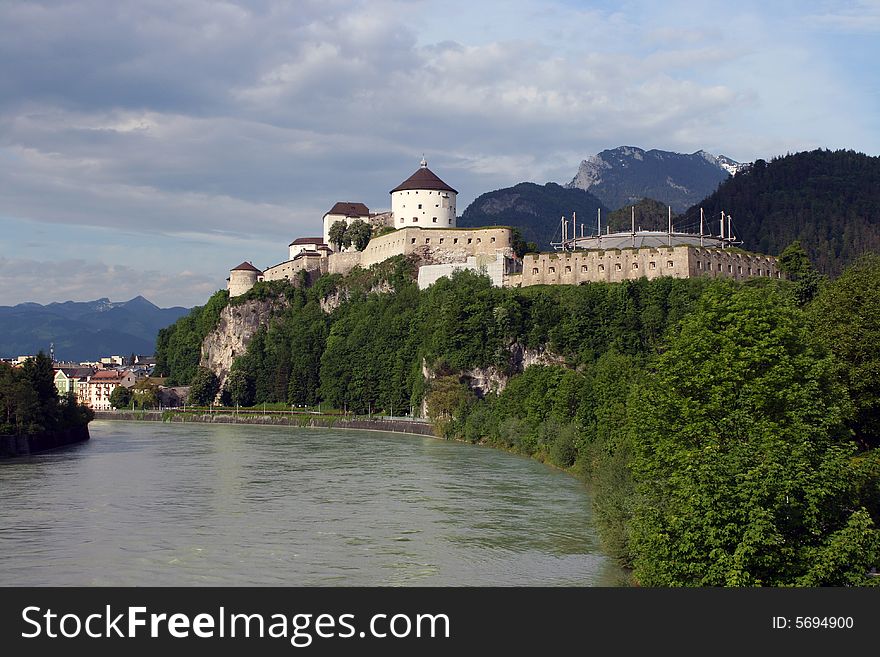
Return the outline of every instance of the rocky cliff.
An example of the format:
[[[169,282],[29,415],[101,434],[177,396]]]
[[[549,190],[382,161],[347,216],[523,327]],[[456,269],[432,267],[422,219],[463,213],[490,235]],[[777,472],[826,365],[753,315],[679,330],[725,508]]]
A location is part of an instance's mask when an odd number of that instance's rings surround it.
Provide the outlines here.
[[[576,175],[566,187],[588,191],[600,200],[606,207],[615,210],[645,198],[654,199],[672,207],[674,211],[680,212],[714,192],[722,182],[745,166],[725,156],[716,156],[701,150],[691,154],[686,154],[657,150],[646,151],[640,148],[623,146],[615,149],[603,151],[582,161]]]
[[[504,390],[512,377],[523,372],[527,368],[534,365],[567,365],[564,357],[541,348],[528,348],[514,342],[509,348],[510,356],[509,365],[506,371],[494,366],[464,370],[458,373],[460,380],[465,383],[477,396],[481,398],[490,393],[499,394]],[[422,373],[428,382],[435,377],[436,373],[423,362]],[[423,402],[423,415],[427,412]]]
[[[282,296],[261,300],[249,300],[239,304],[226,306],[221,312],[218,323],[214,330],[206,336],[202,344],[200,366],[210,369],[217,375],[222,388],[233,362],[236,357],[245,353],[248,344],[255,333],[262,326],[267,326],[272,317],[282,311],[288,306],[288,301]]]

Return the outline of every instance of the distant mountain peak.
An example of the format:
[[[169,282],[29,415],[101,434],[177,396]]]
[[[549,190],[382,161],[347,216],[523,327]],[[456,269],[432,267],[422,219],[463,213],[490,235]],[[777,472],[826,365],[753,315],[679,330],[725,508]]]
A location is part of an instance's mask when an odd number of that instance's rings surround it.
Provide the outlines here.
[[[703,150],[688,154],[653,149],[648,151],[634,146],[622,146],[605,150],[582,161],[576,175],[565,187],[582,189],[593,194],[611,209],[617,209],[645,197],[653,198],[673,207],[677,211],[681,211],[715,191],[720,183],[730,175],[734,175],[746,166],[726,156],[718,156]]]

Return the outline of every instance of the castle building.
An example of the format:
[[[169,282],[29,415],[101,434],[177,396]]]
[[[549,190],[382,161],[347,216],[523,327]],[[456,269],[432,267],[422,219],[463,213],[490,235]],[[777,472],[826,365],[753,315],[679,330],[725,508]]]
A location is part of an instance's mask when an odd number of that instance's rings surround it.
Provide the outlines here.
[[[228,282],[227,287],[230,297],[238,296],[248,291],[258,280],[262,280],[263,272],[255,267],[250,263],[245,261],[230,271],[230,276],[227,280]]]
[[[293,260],[302,253],[318,253],[330,250],[325,240],[320,237],[302,237],[294,240],[289,246],[289,260]]]
[[[367,222],[370,220],[370,212],[365,204],[358,202],[336,202],[333,206],[323,217],[323,243],[329,246],[330,242],[329,232],[332,225],[338,221],[345,222],[347,226],[357,219]]]
[[[457,191],[443,181],[427,167],[427,161],[423,158],[418,169],[412,175],[391,191],[391,210],[395,228],[411,227],[428,228],[448,228],[456,226],[456,203]]]
[[[562,218],[562,242],[553,244],[557,252],[526,255],[522,260],[515,255],[512,228],[500,226],[461,229],[456,226],[456,191],[431,171],[423,157],[417,170],[391,191],[391,212],[371,213],[367,206],[358,202],[337,202],[323,217],[323,237],[299,237],[289,244],[288,260],[261,271],[247,261],[230,271],[228,287],[231,297],[246,293],[258,281],[299,280],[304,274],[309,282],[326,273],[346,274],[355,267],[367,268],[396,256],[414,257],[419,263],[418,286],[424,288],[460,269],[468,269],[485,272],[496,286],[515,287],[621,281],[641,278],[706,276],[739,280],[755,277],[783,278],[776,257],[742,251],[732,232],[730,217],[722,214],[719,235],[710,235],[701,220],[699,233],[675,232],[670,209],[668,231],[636,231],[634,214],[631,231],[602,234],[601,215],[594,235],[585,235],[584,223],[577,234],[578,223]],[[349,225],[358,219],[369,223],[374,235],[362,252],[350,247],[336,253],[329,243],[329,230],[337,220]]]

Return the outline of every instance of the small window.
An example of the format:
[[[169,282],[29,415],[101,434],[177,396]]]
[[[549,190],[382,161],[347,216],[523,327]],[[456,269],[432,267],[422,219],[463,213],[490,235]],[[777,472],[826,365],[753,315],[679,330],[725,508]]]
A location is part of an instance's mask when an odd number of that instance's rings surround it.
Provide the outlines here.
[[[417,239],[413,238],[411,240],[411,244],[415,244],[416,240]]]
[[[616,271],[620,271],[622,270],[622,266],[620,263],[616,263],[615,268]]]
[[[776,273],[776,278],[779,279],[781,278],[781,274],[778,270]]]
[[[435,204],[435,208],[439,208],[440,206],[439,204]]]
[[[490,243],[495,243],[496,239],[495,237],[491,237],[490,239]]]
[[[404,222],[404,218],[401,218],[400,221],[401,224],[405,223]]]
[[[533,268],[532,271],[533,274],[537,274],[539,273],[539,269],[537,268]]]
[[[418,219],[417,217],[413,217],[412,220],[413,223],[415,223],[419,220]]]
[[[440,244],[443,244],[444,242],[444,238],[440,238],[439,241]]]
[[[588,269],[587,265],[582,265],[581,268],[581,272],[585,272],[584,273],[588,271]]]
[[[757,271],[757,274],[759,277],[762,276],[762,269],[759,268]]]
[[[437,223],[437,217],[433,217],[432,220],[433,223]]]
[[[477,238],[477,244],[481,244],[481,238]]]
[[[548,271],[550,272],[548,273],[555,273],[555,267],[551,266]]]
[[[467,244],[471,244],[473,240],[471,239],[473,238],[468,238]]]
[[[426,238],[425,241],[426,244],[429,244],[430,242],[430,238]]]
[[[649,266],[650,269],[656,269],[656,262],[652,261]]]
[[[742,274],[742,266],[738,266],[738,273],[741,274]]]
[[[698,269],[702,269],[702,262],[698,261],[697,263],[697,267]]]
[[[670,260],[668,261],[667,262],[667,268],[673,268],[674,266],[674,261]]]
[[[598,271],[603,272],[604,272],[605,266],[604,268],[604,264],[600,264],[599,266],[598,264]]]
[[[748,275],[752,275],[752,269],[750,266],[748,269]]]
[[[565,269],[565,273],[571,273],[572,270],[571,266],[566,266]]]
[[[717,266],[717,270],[720,272],[721,272],[723,268],[721,263],[720,262]]]
[[[422,209],[422,204],[418,204],[418,209]]]
[[[732,264],[728,264],[728,272],[732,274],[733,268]]]
[[[638,270],[639,268],[639,267],[638,263],[633,263],[632,265],[632,269],[634,270]]]
[[[454,244],[457,244],[458,242],[458,238],[454,238],[453,241]]]

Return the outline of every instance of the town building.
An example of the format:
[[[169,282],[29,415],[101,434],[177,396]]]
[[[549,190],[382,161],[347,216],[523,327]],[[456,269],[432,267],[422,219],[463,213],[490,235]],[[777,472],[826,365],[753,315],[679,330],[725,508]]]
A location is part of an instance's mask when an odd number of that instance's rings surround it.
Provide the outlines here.
[[[88,378],[84,403],[95,411],[111,410],[110,397],[113,391],[120,386],[131,388],[137,382],[133,372],[113,370],[102,370],[96,372]]]
[[[55,369],[54,381],[59,397],[66,398],[72,391],[79,401],[85,401],[79,397],[80,389],[79,382],[87,382],[88,378],[96,371],[88,367],[61,367]]]

